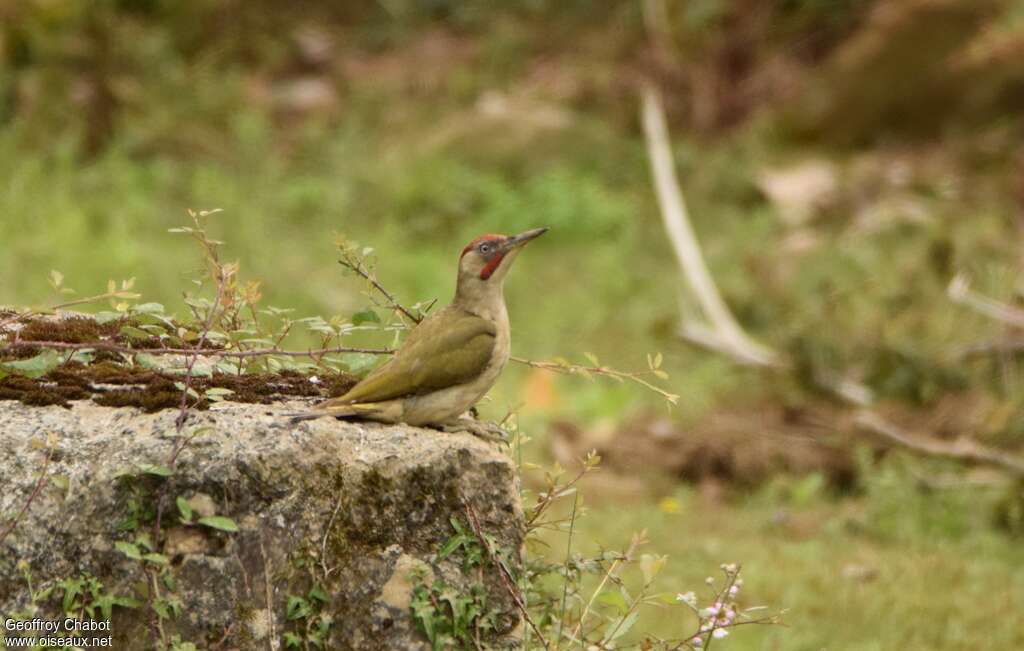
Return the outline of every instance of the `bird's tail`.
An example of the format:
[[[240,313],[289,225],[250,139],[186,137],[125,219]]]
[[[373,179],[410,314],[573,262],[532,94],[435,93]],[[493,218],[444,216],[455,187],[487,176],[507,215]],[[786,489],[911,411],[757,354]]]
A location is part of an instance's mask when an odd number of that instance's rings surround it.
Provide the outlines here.
[[[372,416],[376,407],[371,403],[360,404],[356,403],[350,404],[333,404],[329,401],[316,406],[309,411],[285,414],[291,424],[327,416],[338,418],[356,418]]]

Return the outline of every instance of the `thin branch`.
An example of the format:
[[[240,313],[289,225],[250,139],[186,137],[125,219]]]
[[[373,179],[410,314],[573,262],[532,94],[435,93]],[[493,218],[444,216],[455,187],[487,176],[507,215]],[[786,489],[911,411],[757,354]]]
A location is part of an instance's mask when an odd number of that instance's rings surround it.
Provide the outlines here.
[[[859,428],[868,431],[902,447],[928,455],[964,461],[985,463],[998,466],[1019,476],[1024,477],[1024,459],[983,446],[967,438],[961,437],[951,443],[908,433],[872,411],[862,410],[856,414],[854,422]]]
[[[35,498],[39,493],[47,477],[46,473],[52,456],[52,448],[48,448],[40,475],[32,491],[19,512],[6,528],[0,534],[0,545],[16,527],[27,512]]]
[[[951,357],[956,360],[960,360],[978,356],[991,354],[998,355],[1015,355],[1024,352],[1024,339],[1008,339],[1006,340],[981,341],[961,347],[953,351]]]
[[[359,262],[353,262],[349,260],[342,259],[337,261],[343,266],[351,270],[369,282],[385,299],[388,303],[390,308],[403,314],[415,324],[420,323],[424,317],[415,315],[396,300],[391,293],[379,283],[375,276],[371,273]]]
[[[539,361],[513,356],[509,360],[531,367],[564,374],[592,374],[610,377],[619,381],[629,380],[636,383],[660,395],[674,405],[678,400],[679,396],[666,391],[642,378],[641,375],[649,372],[625,372],[603,366],[586,366],[548,361]]]
[[[617,577],[616,572],[620,565],[630,561],[634,556],[638,547],[645,542],[642,532],[640,535],[634,535],[631,540],[631,544],[622,557],[615,559],[609,568],[605,573],[597,588],[592,592],[591,597],[582,613],[572,634],[572,638],[576,638],[579,634],[586,618],[590,613],[596,599],[600,594],[609,580],[613,580]]]
[[[773,351],[749,337],[735,319],[719,292],[706,265],[694,231],[690,222],[684,198],[676,177],[669,135],[659,93],[653,84],[649,82],[644,84],[642,91],[642,121],[661,217],[684,278],[690,287],[710,325],[721,345],[731,349],[737,358],[761,365],[775,365],[779,356]]]
[[[119,297],[124,294],[126,290],[119,291],[110,291],[97,295],[89,297],[85,297],[53,305],[46,309],[47,312],[52,312],[69,307],[92,303],[112,298]],[[27,309],[11,316],[0,322],[0,330],[11,324],[16,323],[26,318],[40,315],[44,311],[33,309]]]
[[[339,347],[293,351],[285,350],[275,347],[236,351],[229,351],[218,348],[173,348],[169,347],[151,348],[136,348],[105,342],[96,342],[76,343],[49,341],[15,341],[0,347],[0,354],[20,349],[31,348],[45,348],[63,350],[98,350],[130,354],[212,356],[231,358],[247,358],[272,355],[295,357],[315,357],[327,354],[346,353],[360,353],[385,355],[393,354],[394,350],[390,349],[352,347]]]
[[[502,585],[513,600],[518,609],[546,650],[551,647],[530,615],[520,593],[516,588],[514,580],[505,564],[497,557],[483,533],[476,513],[473,506],[462,496],[461,500],[472,530],[479,542],[484,548],[491,563],[496,566]]]
[[[962,305],[988,317],[1016,328],[1024,328],[1024,310],[999,301],[974,291],[970,287],[969,281],[965,275],[959,273],[951,282],[947,289],[947,294],[953,302]]]
[[[569,568],[575,524],[579,499],[579,494],[574,494],[574,500],[571,514],[569,522],[569,527],[564,566],[565,578],[562,591],[558,631],[556,638],[556,644],[560,644],[562,638],[563,628],[565,617],[568,592],[569,578]]]

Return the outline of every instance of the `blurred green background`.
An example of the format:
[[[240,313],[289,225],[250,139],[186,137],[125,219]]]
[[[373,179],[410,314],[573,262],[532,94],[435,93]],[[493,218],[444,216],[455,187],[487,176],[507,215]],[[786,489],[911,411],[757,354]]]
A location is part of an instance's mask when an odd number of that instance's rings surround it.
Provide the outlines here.
[[[1011,455],[1024,453],[1024,395],[1018,330],[949,301],[945,288],[957,273],[967,274],[975,290],[1009,305],[1021,306],[1024,230],[1024,4],[1018,0],[591,0],[354,0],[342,3],[130,0],[16,0],[0,4],[0,305],[44,305],[53,301],[46,275],[56,268],[81,295],[102,292],[108,278],[134,277],[143,297],[182,311],[181,294],[201,263],[191,243],[166,231],[187,221],[186,209],[222,208],[210,228],[249,279],[262,279],[265,302],[306,315],[348,315],[368,306],[361,286],[335,263],[335,232],[376,249],[379,278],[405,302],[450,298],[458,252],[475,234],[553,227],[519,259],[506,287],[517,356],[585,361],[585,351],[623,370],[645,369],[647,353],[662,352],[677,408],[635,385],[557,377],[512,364],[482,410],[493,418],[517,408],[533,460],[569,462],[593,446],[606,453],[608,464],[585,489],[590,508],[577,539],[582,550],[625,545],[633,530],[648,529],[649,550],[672,558],[659,587],[680,593],[696,587],[724,561],[743,562],[749,599],[789,610],[786,628],[740,630],[724,642],[734,649],[1024,649],[1024,488],[996,471],[884,451],[854,430],[843,407],[814,388],[813,377],[847,374],[873,389],[886,413],[912,429],[950,438],[968,436]],[[749,333],[792,358],[796,372],[781,375],[741,367],[679,339],[680,314],[695,314],[658,216],[639,119],[639,80],[656,79],[664,94],[678,172],[708,264],[725,298]],[[673,618],[653,617],[636,629],[672,635]],[[1000,351],[965,357],[957,352],[980,341]]]

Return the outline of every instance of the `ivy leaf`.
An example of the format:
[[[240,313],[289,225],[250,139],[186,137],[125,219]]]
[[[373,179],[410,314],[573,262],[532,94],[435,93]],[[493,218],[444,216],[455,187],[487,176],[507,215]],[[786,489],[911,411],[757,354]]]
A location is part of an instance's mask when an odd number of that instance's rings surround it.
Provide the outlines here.
[[[316,583],[310,591],[308,596],[312,599],[325,603],[329,601],[329,597],[320,584]]]
[[[237,532],[239,529],[236,523],[230,518],[222,516],[207,516],[199,519],[198,524],[226,532]]]
[[[290,596],[287,603],[286,616],[288,620],[292,620],[306,617],[312,611],[307,601],[301,597],[295,596]]]
[[[184,522],[191,522],[193,515],[193,511],[187,500],[180,496],[176,498],[176,504],[179,511]]]
[[[173,470],[167,466],[160,464],[138,464],[137,467],[143,473],[163,477],[168,477],[173,474]]]
[[[142,554],[138,547],[134,544],[123,541],[117,541],[115,544],[115,548],[129,558],[133,560],[142,560]]]

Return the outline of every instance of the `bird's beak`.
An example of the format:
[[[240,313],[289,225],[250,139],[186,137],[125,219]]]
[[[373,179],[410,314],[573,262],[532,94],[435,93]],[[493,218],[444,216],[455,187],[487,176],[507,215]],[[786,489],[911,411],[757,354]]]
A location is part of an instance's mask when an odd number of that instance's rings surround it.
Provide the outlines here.
[[[521,247],[527,243],[543,234],[549,230],[547,227],[543,227],[530,230],[507,238],[503,244],[503,247],[506,251]]]

